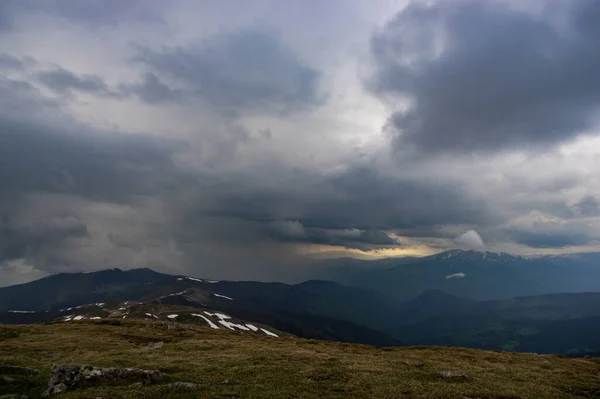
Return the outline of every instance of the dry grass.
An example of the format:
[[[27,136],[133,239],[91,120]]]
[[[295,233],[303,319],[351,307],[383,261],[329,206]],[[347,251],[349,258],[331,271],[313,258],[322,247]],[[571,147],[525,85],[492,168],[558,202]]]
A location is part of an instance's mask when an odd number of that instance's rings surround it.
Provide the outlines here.
[[[440,347],[377,348],[360,345],[323,342],[286,337],[276,338],[195,327],[167,330],[165,323],[130,320],[117,325],[89,322],[66,324],[20,326],[0,326],[0,363],[38,368],[44,372],[38,377],[20,377],[11,385],[0,385],[0,393],[27,393],[31,399],[43,391],[52,364],[83,363],[99,366],[136,367],[162,370],[167,376],[165,384],[141,387],[124,386],[98,386],[75,390],[60,396],[66,398],[296,398],[480,398],[490,399],[511,398],[600,398],[600,361],[593,359],[570,359],[561,357]],[[471,376],[467,381],[450,381],[439,377],[438,372],[455,369]],[[193,382],[199,385],[194,391],[169,389],[166,383],[175,381]],[[159,350],[146,351],[141,349],[148,342],[164,341],[165,345]]]

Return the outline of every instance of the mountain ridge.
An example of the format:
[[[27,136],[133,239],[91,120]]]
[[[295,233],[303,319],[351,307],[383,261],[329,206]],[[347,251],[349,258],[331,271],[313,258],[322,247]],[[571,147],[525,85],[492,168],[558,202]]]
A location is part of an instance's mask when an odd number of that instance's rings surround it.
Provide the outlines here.
[[[537,260],[500,263],[493,261],[483,268],[480,262],[457,262],[450,258],[418,264],[406,264],[394,269],[378,269],[391,288],[406,298],[402,299],[371,286],[346,286],[332,281],[310,280],[295,285],[246,281],[219,281],[179,275],[168,275],[145,269],[130,271],[107,270],[89,273],[63,274],[18,286],[0,288],[0,323],[28,323],[60,319],[75,306],[79,310],[72,317],[95,318],[114,318],[121,304],[128,301],[151,308],[147,313],[155,314],[151,307],[165,308],[159,315],[177,314],[167,309],[187,309],[184,313],[218,312],[250,322],[260,323],[302,337],[382,345],[450,345],[500,350],[537,351],[559,351],[566,354],[600,353],[600,324],[600,291],[576,293],[530,292],[544,289],[544,285],[530,286],[531,276],[524,275],[524,281],[503,280],[505,274],[518,271],[561,270],[564,265]],[[510,282],[509,287],[526,288],[525,294],[502,299],[486,299],[489,287],[500,288]],[[484,299],[473,297],[472,282],[480,284]],[[484,255],[467,252],[455,252],[462,257],[479,259]],[[593,268],[586,264],[587,277]],[[106,306],[105,311],[98,309],[99,303]],[[408,280],[393,280],[400,276]],[[364,278],[360,283],[371,282]]]
[[[415,297],[427,289],[439,289],[456,295],[478,300],[507,299],[519,296],[572,292],[600,291],[600,263],[600,253],[590,253],[583,255],[528,257],[503,253],[456,250],[451,250],[410,261],[389,265],[385,268],[379,267],[376,262],[371,268],[364,267],[356,274],[334,276],[333,280],[346,285],[371,288],[400,300],[407,300]]]

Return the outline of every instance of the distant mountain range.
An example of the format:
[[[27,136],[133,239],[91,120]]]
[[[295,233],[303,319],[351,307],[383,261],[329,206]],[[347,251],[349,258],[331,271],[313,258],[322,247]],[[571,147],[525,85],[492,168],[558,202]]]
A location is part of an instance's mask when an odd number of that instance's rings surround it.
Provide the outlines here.
[[[429,289],[438,289],[448,293],[477,300],[508,299],[518,296],[537,295],[553,293],[600,291],[600,254],[596,253],[525,257],[502,253],[455,250],[450,250],[430,256],[419,258],[366,261],[353,260],[351,270],[343,268],[344,260],[338,265],[330,266],[329,270],[340,270],[339,274],[329,272],[326,277],[341,284],[371,288],[400,300],[407,300],[416,296]]]
[[[595,254],[527,258],[508,254],[454,250],[419,259],[389,259],[371,262],[352,260],[347,263],[330,261],[322,270],[345,285],[331,281],[313,280],[294,285],[277,283],[214,281],[192,277],[167,275],[147,269],[122,270],[112,269],[89,273],[58,274],[25,284],[0,289],[0,323],[25,323],[53,321],[71,322],[81,319],[112,319],[122,317],[144,317],[148,314],[169,322],[169,315],[177,314],[177,322],[205,322],[193,314],[225,314],[240,325],[254,324],[302,337],[377,345],[448,345],[492,349],[559,353],[577,355],[600,353],[600,256]]]
[[[368,324],[381,325],[385,320],[377,313],[391,307],[394,302],[372,290],[344,286],[331,282],[308,282],[296,285],[273,283],[215,281],[183,276],[170,276],[147,269],[136,269],[124,271],[117,268],[89,273],[58,274],[28,283],[9,287],[0,288],[0,323],[27,323],[53,320],[67,315],[80,316],[87,319],[100,316],[95,312],[88,314],[90,309],[97,310],[95,304],[102,303],[108,309],[127,302],[136,306],[162,306],[163,312],[170,312],[165,307],[185,308],[186,315],[196,309],[212,312],[219,311],[246,321],[260,323],[301,337],[378,345],[399,345],[400,341],[389,334]],[[134,314],[146,314],[138,309]]]

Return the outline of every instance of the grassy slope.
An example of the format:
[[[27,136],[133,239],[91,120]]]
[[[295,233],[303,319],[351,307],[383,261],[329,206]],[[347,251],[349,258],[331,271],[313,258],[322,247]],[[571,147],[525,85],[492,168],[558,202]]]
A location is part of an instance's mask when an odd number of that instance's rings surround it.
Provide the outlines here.
[[[346,397],[367,398],[549,398],[600,397],[600,359],[571,359],[559,357],[439,347],[378,348],[360,345],[325,342],[292,338],[273,338],[191,326],[175,330],[167,330],[164,323],[131,320],[118,325],[86,323],[16,326],[0,326],[0,364],[20,365],[41,369],[43,376],[23,378],[21,387],[0,385],[0,394],[26,390],[31,399],[44,389],[51,364],[84,363],[100,366],[137,367],[160,370],[167,374],[166,382],[187,381],[199,384],[195,391],[176,391],[163,384],[149,387],[99,386],[76,390],[59,397],[66,398],[139,398],[144,393],[144,398],[226,398],[342,398]],[[451,382],[438,377],[437,373],[446,370],[461,370],[473,378],[464,382]],[[145,351],[140,347],[155,341],[164,341],[165,345],[159,350]]]

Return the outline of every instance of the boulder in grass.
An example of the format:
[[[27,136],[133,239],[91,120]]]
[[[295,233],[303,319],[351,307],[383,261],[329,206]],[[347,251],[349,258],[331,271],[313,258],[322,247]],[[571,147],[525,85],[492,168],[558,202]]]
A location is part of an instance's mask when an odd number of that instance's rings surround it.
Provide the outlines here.
[[[54,365],[51,372],[51,376],[48,382],[49,387],[43,395],[48,396],[66,391],[67,390],[73,389],[80,385],[84,385],[108,383],[130,383],[151,384],[160,381],[163,377],[161,372],[154,370],[146,370],[135,368],[100,368],[89,365],[76,365]]]

